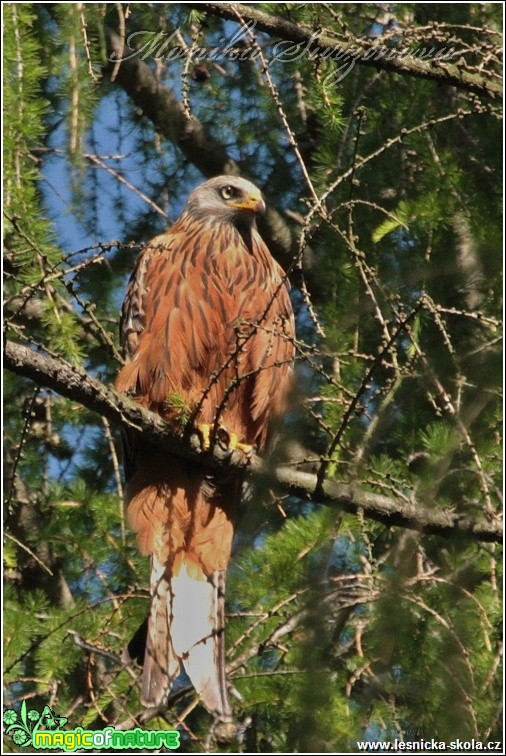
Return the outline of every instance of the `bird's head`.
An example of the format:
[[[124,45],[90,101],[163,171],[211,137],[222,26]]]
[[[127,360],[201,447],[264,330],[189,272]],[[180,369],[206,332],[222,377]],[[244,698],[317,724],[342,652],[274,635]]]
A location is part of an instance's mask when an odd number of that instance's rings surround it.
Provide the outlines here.
[[[184,211],[196,217],[205,218],[211,217],[218,220],[247,222],[252,223],[257,214],[265,212],[265,203],[258,188],[250,182],[242,178],[230,176],[218,176],[207,181],[198,187],[190,194]]]

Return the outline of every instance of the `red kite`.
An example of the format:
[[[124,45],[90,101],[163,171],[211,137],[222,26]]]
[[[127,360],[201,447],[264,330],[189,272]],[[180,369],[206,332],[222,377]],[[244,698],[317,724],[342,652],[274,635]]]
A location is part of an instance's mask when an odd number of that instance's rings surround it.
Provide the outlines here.
[[[265,447],[270,423],[284,411],[291,378],[294,349],[294,319],[285,276],[257,231],[255,217],[266,209],[261,194],[253,184],[241,178],[221,176],[205,182],[191,193],[181,216],[168,231],[152,240],[139,256],[129,284],[121,319],[121,337],[126,363],[116,379],[116,389],[132,394],[138,403],[156,412],[170,424],[193,421],[212,437],[218,428],[231,445]],[[209,711],[225,721],[231,717],[225,673],[224,618],[224,588],[233,535],[233,524],[240,502],[243,474],[229,471],[211,475],[195,464],[135,440],[126,452],[127,488],[130,521],[136,531],[141,552],[151,557],[151,603],[142,681],[142,702],[149,706],[161,706],[182,665]]]

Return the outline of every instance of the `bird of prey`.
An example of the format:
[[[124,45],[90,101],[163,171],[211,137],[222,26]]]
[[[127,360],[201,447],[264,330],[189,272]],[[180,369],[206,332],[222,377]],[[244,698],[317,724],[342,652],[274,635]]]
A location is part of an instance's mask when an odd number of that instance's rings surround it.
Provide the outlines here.
[[[230,446],[265,448],[272,421],[284,411],[291,379],[294,350],[294,320],[286,277],[257,231],[255,218],[266,209],[260,191],[250,182],[238,177],[220,176],[204,182],[191,193],[181,216],[169,230],[153,239],[140,254],[129,283],[120,321],[121,340],[126,362],[115,381],[116,389],[133,395],[139,404],[159,414],[169,424],[179,424],[191,418],[206,440],[219,432]],[[151,558],[151,603],[143,667],[141,699],[146,706],[162,706],[182,665],[208,710],[226,722],[233,715],[228,697],[224,655],[224,586],[244,474],[230,471],[211,474],[197,465],[130,438],[125,454],[129,519],[136,532],[140,551]]]

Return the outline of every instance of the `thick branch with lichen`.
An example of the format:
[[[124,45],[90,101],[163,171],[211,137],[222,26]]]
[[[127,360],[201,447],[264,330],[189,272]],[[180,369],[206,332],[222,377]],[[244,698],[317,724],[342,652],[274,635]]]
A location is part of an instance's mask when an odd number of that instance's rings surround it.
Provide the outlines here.
[[[401,49],[398,53],[389,47],[380,49],[373,40],[358,38],[348,32],[337,38],[327,33],[301,26],[243,3],[195,3],[189,2],[188,6],[228,20],[254,23],[256,28],[282,40],[292,42],[300,47],[301,55],[305,49],[310,49],[312,54],[335,60],[340,67],[357,64],[402,75],[431,80],[438,83],[453,86],[463,90],[493,97],[502,97],[502,86],[500,78],[486,72],[467,70],[461,60],[454,62],[438,57],[426,61],[413,55],[405,55]],[[289,52],[292,57],[297,51],[293,49]]]
[[[173,429],[157,415],[144,409],[131,399],[88,375],[85,371],[71,366],[63,361],[8,340],[4,347],[4,363],[6,368],[81,404],[114,422],[141,434],[144,440],[154,445],[162,446],[175,455],[193,460],[212,469],[220,466],[245,467],[243,455],[235,454],[224,460],[218,451],[202,453],[195,435],[176,435]],[[458,535],[490,542],[502,542],[502,528],[480,517],[469,517],[453,511],[429,510],[414,502],[406,503],[350,485],[328,480],[318,481],[316,476],[284,466],[273,468],[256,456],[249,465],[254,475],[290,494],[319,503],[338,507],[350,513],[360,513],[387,526],[398,526],[446,537]]]

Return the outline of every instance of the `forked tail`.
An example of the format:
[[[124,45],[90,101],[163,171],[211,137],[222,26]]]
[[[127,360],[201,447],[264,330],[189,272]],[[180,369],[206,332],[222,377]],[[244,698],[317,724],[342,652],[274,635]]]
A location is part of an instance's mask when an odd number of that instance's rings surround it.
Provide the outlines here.
[[[232,712],[228,697],[225,664],[224,624],[225,570],[216,570],[208,577],[196,563],[183,557],[173,575],[152,555],[152,599],[142,680],[142,703],[147,706],[157,706],[162,704],[183,664],[185,670],[208,710],[224,721],[231,720]]]

